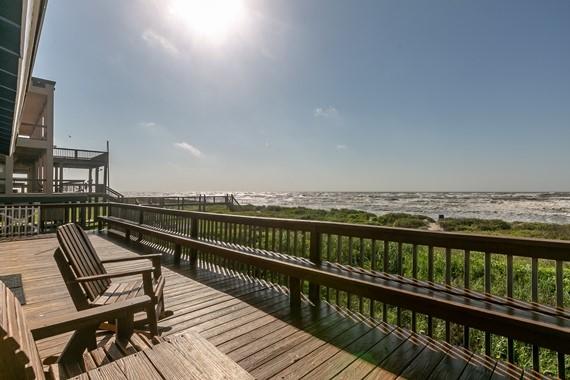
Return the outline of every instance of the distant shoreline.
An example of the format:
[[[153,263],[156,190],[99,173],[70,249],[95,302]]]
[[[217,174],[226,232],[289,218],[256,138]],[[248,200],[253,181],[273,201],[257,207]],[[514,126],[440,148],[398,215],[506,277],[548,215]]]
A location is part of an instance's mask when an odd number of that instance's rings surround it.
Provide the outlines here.
[[[259,206],[307,207],[313,209],[325,209],[344,208],[370,212],[378,216],[393,213],[421,214],[436,219],[441,213],[447,218],[499,219],[509,222],[532,222],[562,224],[570,224],[570,192],[235,192],[235,196],[241,204],[251,204]],[[136,196],[188,196],[199,194],[194,192],[180,193],[171,192],[167,193],[140,192],[128,194]],[[225,192],[209,192],[208,194],[225,194]]]

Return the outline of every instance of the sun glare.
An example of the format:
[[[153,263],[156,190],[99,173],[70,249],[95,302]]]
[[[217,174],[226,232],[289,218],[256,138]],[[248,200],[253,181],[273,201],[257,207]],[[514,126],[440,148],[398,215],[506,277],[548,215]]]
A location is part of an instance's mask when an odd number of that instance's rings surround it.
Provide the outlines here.
[[[174,0],[171,7],[172,14],[182,22],[194,35],[205,38],[214,42],[220,42],[227,38],[230,34],[238,31],[245,18],[245,7],[242,0]]]

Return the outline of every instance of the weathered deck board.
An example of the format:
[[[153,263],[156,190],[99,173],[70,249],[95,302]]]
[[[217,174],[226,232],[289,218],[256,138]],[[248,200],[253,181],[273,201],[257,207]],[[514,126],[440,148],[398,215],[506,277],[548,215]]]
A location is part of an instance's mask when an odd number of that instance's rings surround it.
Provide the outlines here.
[[[163,271],[166,277],[165,307],[174,314],[159,322],[163,336],[179,333],[189,329],[195,330],[257,378],[340,378],[425,378],[429,376],[436,378],[445,373],[446,378],[471,378],[479,376],[520,377],[523,371],[513,366],[499,365],[492,359],[474,355],[462,349],[439,343],[394,326],[363,320],[361,316],[340,311],[325,303],[316,308],[304,305],[298,317],[290,313],[288,296],[284,292],[244,278],[229,277],[204,269],[191,270],[184,262],[178,269],[171,264],[166,256]],[[54,236],[0,243],[0,275],[21,273],[27,302],[24,308],[29,321],[33,324],[45,318],[65,314],[75,310],[52,256],[58,242]],[[137,253],[105,235],[92,234],[90,238],[102,259]],[[41,340],[38,345],[42,359],[58,354],[68,339],[67,335]],[[131,262],[110,265],[110,270],[118,270],[135,264]],[[105,361],[103,357],[92,357],[97,362]],[[135,265],[149,265],[143,261]]]

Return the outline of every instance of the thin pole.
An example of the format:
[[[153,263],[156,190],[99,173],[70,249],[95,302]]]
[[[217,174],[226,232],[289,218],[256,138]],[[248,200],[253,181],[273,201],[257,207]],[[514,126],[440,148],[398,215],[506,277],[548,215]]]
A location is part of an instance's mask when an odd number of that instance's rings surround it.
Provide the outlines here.
[[[109,140],[106,141],[107,159],[107,187],[111,188],[110,183],[110,168],[109,161],[110,163],[109,156]]]

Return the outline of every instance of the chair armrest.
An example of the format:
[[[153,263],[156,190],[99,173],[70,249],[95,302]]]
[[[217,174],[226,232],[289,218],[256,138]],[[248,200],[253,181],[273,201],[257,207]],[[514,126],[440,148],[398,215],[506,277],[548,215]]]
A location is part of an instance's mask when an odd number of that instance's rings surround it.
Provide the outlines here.
[[[128,300],[71,313],[70,315],[48,319],[41,322],[31,328],[32,334],[35,340],[43,339],[49,337],[95,325],[111,320],[127,316],[143,310],[151,302],[151,298],[145,295]]]
[[[144,259],[151,260],[154,268],[154,277],[155,281],[159,279],[162,274],[161,271],[161,262],[162,254],[145,254],[147,255],[135,256],[125,257],[121,257],[103,260],[102,261],[103,264],[112,263],[125,262],[129,261],[142,260]]]
[[[161,259],[162,255],[163,254],[145,254],[147,255],[121,257],[103,260],[101,260],[102,264],[130,261],[146,259],[150,259],[151,260],[157,258]]]
[[[149,273],[153,271],[155,267],[147,267],[149,268],[138,269],[130,271],[119,272],[88,276],[83,277],[79,277],[68,282],[75,282],[79,283],[95,281],[99,280],[116,278],[142,274]]]

